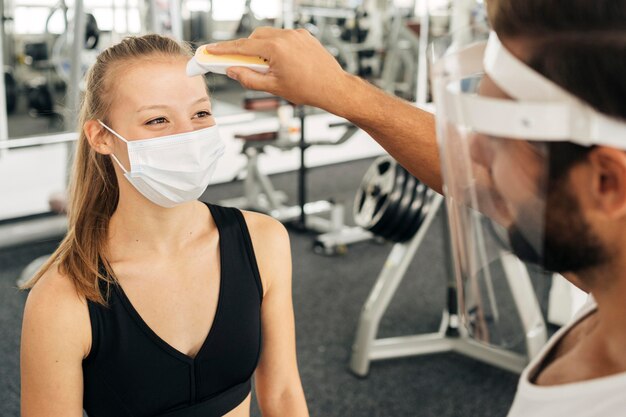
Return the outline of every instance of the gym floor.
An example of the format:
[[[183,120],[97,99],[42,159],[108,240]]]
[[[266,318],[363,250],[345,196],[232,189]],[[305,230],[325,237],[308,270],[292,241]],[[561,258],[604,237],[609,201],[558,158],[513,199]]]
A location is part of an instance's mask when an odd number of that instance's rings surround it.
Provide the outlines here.
[[[367,378],[357,378],[348,371],[348,362],[360,310],[391,248],[391,244],[365,242],[351,246],[347,254],[339,257],[323,257],[312,252],[312,236],[290,230],[293,258],[293,294],[295,310],[299,367],[311,416],[329,417],[362,416],[372,417],[431,416],[441,417],[452,416],[505,416],[514,396],[518,375],[513,374],[455,354],[442,354],[374,362]],[[382,321],[379,336],[385,337],[436,331],[445,305],[445,282],[443,224],[440,215],[430,229],[423,244]],[[15,281],[20,272],[32,259],[52,251],[59,241],[39,243],[0,252],[0,417],[19,417],[19,339],[23,306],[26,295],[15,288]],[[363,160],[311,170],[309,178],[310,200],[333,198],[346,204],[350,212],[354,193],[372,160]],[[204,200],[214,202],[242,194],[241,183],[211,186],[203,196]],[[277,188],[285,191],[294,203],[296,192],[296,173],[273,175],[272,180]],[[547,281],[538,281],[535,285],[541,301],[546,299]],[[252,416],[261,416],[254,404]]]

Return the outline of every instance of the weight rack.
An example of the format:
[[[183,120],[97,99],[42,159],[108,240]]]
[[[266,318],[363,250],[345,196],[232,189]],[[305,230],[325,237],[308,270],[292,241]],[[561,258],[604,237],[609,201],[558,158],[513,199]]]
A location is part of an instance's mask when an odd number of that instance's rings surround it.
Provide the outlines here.
[[[368,376],[371,361],[452,351],[506,370],[519,373],[539,351],[547,340],[547,332],[545,323],[525,265],[514,255],[502,251],[500,259],[518,311],[521,318],[525,338],[526,354],[521,354],[497,347],[484,344],[473,339],[461,322],[457,305],[457,295],[455,279],[449,281],[447,307],[443,312],[439,330],[434,333],[403,336],[377,339],[379,324],[407,270],[444,201],[444,197],[436,193],[432,199],[431,208],[417,233],[410,241],[394,245],[362,309],[353,346],[349,367],[354,374],[361,377]],[[444,233],[446,237],[450,236],[446,227]]]

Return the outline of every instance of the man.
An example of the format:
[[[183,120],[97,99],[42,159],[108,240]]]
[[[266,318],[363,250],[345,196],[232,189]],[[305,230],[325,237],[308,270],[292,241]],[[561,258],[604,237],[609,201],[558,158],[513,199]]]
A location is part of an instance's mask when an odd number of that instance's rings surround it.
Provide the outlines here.
[[[510,416],[626,416],[626,292],[626,48],[626,0],[490,0],[487,5],[490,22],[495,32],[484,51],[486,76],[476,86],[476,91],[463,91],[467,84],[459,83],[456,87],[443,59],[433,63],[433,90],[437,103],[439,146],[435,135],[435,117],[373,87],[357,77],[345,73],[319,43],[304,30],[286,31],[268,28],[258,29],[250,38],[210,46],[209,52],[259,55],[269,60],[270,70],[265,76],[243,68],[231,68],[227,74],[248,88],[268,91],[299,104],[316,106],[343,117],[361,127],[419,179],[437,191],[446,194],[463,205],[472,204],[507,228],[511,248],[518,256],[565,275],[573,283],[593,295],[571,325],[561,329],[523,373]],[[487,109],[486,113],[473,112],[476,108]]]

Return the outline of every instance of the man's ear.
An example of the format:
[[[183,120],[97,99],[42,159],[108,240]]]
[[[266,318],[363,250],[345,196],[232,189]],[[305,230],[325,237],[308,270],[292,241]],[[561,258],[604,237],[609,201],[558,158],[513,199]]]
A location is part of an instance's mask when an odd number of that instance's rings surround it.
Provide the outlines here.
[[[591,197],[596,208],[612,219],[617,219],[626,216],[626,152],[605,146],[600,146],[590,152],[588,159],[589,165],[593,179],[591,185]]]
[[[108,131],[96,120],[89,120],[83,125],[83,130],[90,145],[96,152],[106,155],[112,154],[114,149],[114,143],[112,138]]]

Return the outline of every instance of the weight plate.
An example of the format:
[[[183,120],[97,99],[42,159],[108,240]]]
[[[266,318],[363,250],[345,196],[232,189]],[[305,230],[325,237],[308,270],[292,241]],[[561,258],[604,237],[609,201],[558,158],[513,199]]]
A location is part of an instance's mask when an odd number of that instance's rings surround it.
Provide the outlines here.
[[[390,156],[384,156],[375,160],[373,164],[368,168],[355,197],[355,202],[353,212],[355,223],[361,227],[368,230],[375,229],[384,216],[386,211],[398,203],[401,196],[401,190],[404,185],[404,177],[398,175],[398,165]]]
[[[404,231],[395,236],[395,241],[400,242],[405,242],[411,239],[417,232],[422,224],[424,219],[429,211],[432,193],[428,187],[427,187],[422,183],[420,181],[415,191],[416,197],[413,202],[412,206],[413,218],[409,220]]]
[[[394,241],[397,234],[403,232],[406,228],[408,221],[413,219],[410,209],[414,199],[415,199],[415,192],[418,180],[406,171],[406,179],[403,194],[397,211],[388,224],[385,230],[381,232],[381,236],[382,236],[389,240]]]
[[[408,174],[400,165],[396,163],[395,168],[396,174],[394,178],[394,184],[392,192],[388,195],[383,197],[385,204],[381,204],[383,200],[379,201],[380,210],[376,212],[377,221],[372,226],[369,230],[373,233],[385,238],[385,231],[389,230],[391,224],[399,214],[400,206],[404,192]]]

